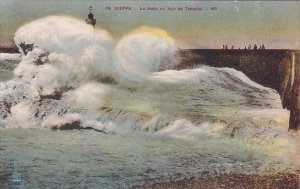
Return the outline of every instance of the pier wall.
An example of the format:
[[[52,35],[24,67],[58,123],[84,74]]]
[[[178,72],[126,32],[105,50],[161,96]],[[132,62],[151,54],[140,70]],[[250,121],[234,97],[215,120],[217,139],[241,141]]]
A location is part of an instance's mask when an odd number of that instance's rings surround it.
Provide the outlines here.
[[[180,63],[176,67],[176,69],[189,69],[197,67],[200,65],[206,65],[214,67],[226,67],[233,68],[244,73],[246,75],[252,80],[264,86],[277,90],[281,98],[283,108],[290,110],[290,120],[289,129],[296,130],[300,130],[300,51],[296,50],[230,50],[208,49],[189,49],[185,50],[179,50],[176,56],[180,59]]]
[[[0,53],[19,53],[19,49],[16,47],[0,47]]]

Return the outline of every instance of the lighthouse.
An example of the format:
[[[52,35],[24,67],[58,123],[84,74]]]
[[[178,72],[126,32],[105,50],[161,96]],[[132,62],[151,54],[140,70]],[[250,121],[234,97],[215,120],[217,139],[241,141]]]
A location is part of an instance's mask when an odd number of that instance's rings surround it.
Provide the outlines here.
[[[90,11],[89,15],[88,13],[88,18],[86,19],[86,23],[92,25],[94,27],[95,27],[96,21],[96,19],[94,19],[94,15],[92,13],[92,7],[91,5],[89,9]]]

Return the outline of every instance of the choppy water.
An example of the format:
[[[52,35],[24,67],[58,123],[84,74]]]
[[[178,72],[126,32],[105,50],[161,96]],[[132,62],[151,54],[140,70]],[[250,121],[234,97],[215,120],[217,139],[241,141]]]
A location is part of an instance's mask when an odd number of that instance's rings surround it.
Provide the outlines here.
[[[17,66],[17,62],[15,61],[9,61],[5,60],[4,62],[4,60],[0,62],[1,63],[0,68],[1,66],[0,73],[0,77],[1,75],[0,80],[1,82],[6,81],[12,78],[13,77],[13,73],[12,70]]]
[[[120,134],[105,134],[90,130],[53,131],[46,129],[0,129],[0,150],[1,154],[0,167],[1,188],[13,188],[12,175],[16,171],[22,174],[22,185],[26,188],[110,188],[127,187],[139,185],[149,185],[155,183],[198,177],[212,177],[224,173],[236,172],[243,173],[266,173],[289,170],[293,170],[298,166],[294,162],[297,156],[296,147],[297,136],[291,136],[286,133],[287,113],[279,109],[279,100],[274,93],[269,99],[267,89],[250,91],[251,87],[247,86],[241,89],[240,99],[236,98],[237,93],[230,96],[224,89],[223,94],[212,92],[217,89],[204,85],[198,80],[193,81],[193,87],[183,85],[167,84],[163,87],[131,91],[118,86],[114,87],[105,103],[107,107],[112,107],[140,115],[160,115],[158,119],[170,117],[170,125],[174,119],[185,118],[168,126],[161,126],[166,128],[156,132],[136,126],[137,131]],[[237,127],[235,137],[230,137],[233,127]],[[251,93],[260,96],[262,98],[251,98]],[[125,116],[125,120],[130,121],[131,117]],[[194,125],[185,120],[194,120]],[[295,154],[284,155],[288,152]],[[93,111],[100,111],[96,107]],[[236,111],[238,106],[241,111]],[[121,112],[118,116],[124,116]]]
[[[195,177],[211,177],[223,173],[238,172],[242,173],[273,172],[287,170],[283,163],[284,159],[270,156],[269,152],[280,150],[271,147],[274,140],[268,140],[264,141],[235,139],[228,140],[204,137],[196,142],[186,142],[178,140],[157,138],[157,137],[134,134],[121,136],[100,134],[92,131],[70,131],[58,132],[28,129],[22,130],[11,129],[13,130],[1,130],[1,162],[1,188],[9,187],[10,177],[13,172],[14,162],[19,167],[18,172],[22,173],[22,182],[27,188],[108,188],[125,187],[144,184],[151,184],[166,181],[172,181]]]

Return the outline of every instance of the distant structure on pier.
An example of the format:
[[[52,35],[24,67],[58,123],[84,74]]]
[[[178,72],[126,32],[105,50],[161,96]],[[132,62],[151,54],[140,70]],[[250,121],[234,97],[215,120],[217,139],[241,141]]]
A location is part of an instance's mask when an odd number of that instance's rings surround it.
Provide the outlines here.
[[[89,9],[90,11],[89,15],[88,13],[88,18],[86,19],[86,23],[92,25],[94,27],[95,27],[96,21],[96,19],[94,19],[94,15],[92,13],[92,7],[91,5]]]

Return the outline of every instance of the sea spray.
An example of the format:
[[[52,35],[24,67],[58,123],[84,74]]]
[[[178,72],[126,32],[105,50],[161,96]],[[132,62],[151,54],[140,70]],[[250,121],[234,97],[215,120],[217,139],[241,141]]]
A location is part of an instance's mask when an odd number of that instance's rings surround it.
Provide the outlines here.
[[[87,127],[84,120],[85,110],[80,107],[76,107],[59,100],[63,94],[72,91],[85,85],[85,83],[96,81],[102,78],[111,77],[111,53],[114,46],[114,42],[107,32],[94,29],[73,18],[54,16],[40,19],[23,26],[16,32],[15,39],[16,44],[20,45],[21,43],[34,44],[34,49],[22,57],[22,60],[14,71],[14,78],[5,83],[1,83],[2,92],[1,97],[5,102],[1,111],[1,125],[5,127],[36,127],[41,126],[45,128],[50,128],[59,127],[72,122],[80,121],[80,124]],[[100,127],[96,123],[88,127]],[[95,92],[99,91],[96,87]],[[86,94],[85,90],[82,94]]]
[[[106,103],[112,95],[112,86],[118,83],[131,88],[138,87],[128,82],[133,80],[142,83],[152,72],[159,71],[171,68],[176,64],[175,54],[176,46],[171,37],[164,31],[158,28],[142,27],[125,36],[119,41],[115,48],[115,43],[108,33],[102,30],[95,30],[91,27],[76,19],[68,17],[56,16],[52,16],[36,20],[19,28],[15,36],[15,41],[18,46],[23,43],[28,44],[33,44],[33,49],[24,55],[18,66],[14,71],[15,77],[1,86],[5,89],[3,94],[13,97],[11,101],[7,101],[8,107],[17,110],[21,107],[27,111],[26,116],[21,116],[23,121],[36,120],[32,122],[32,127],[39,125],[48,128],[60,127],[69,122],[78,122],[85,127],[99,127],[111,120],[103,119],[98,116],[87,116],[90,114],[96,114],[97,110],[110,105]],[[3,111],[3,116],[8,118],[1,122],[12,126],[20,111],[11,112],[9,111]],[[89,123],[95,123],[87,126],[85,117],[94,117]],[[129,128],[136,127],[136,122],[130,122]],[[125,119],[132,120],[127,117],[122,119],[123,123]],[[19,124],[15,124],[19,127],[26,127]],[[108,84],[102,84],[103,81]],[[52,121],[56,119],[61,121]],[[77,105],[70,105],[73,103]]]
[[[73,90],[69,90],[68,92],[64,93],[64,99],[67,101],[74,102],[77,104],[87,108],[91,110],[97,110],[102,107],[105,103],[107,95],[108,94],[112,92],[112,88],[110,85],[93,82],[91,82],[83,85]]]
[[[53,93],[62,93],[71,88],[75,88],[81,85],[81,83],[103,77],[109,77],[112,69],[111,65],[111,53],[114,46],[114,42],[107,32],[100,30],[96,30],[76,19],[67,17],[52,16],[34,21],[18,29],[15,36],[15,41],[17,45],[23,42],[28,44],[33,42],[34,46],[33,51],[23,58],[19,66],[15,71],[15,77],[22,77],[22,80],[29,80],[32,84],[33,93],[40,93],[44,95],[50,95]]]
[[[164,70],[171,69],[177,64],[177,60],[175,56],[177,48],[176,44],[170,36],[164,31],[160,29],[156,28],[147,27],[143,26],[145,27],[141,27],[129,34],[124,37],[118,42],[114,51],[114,60],[113,62],[115,66],[115,76],[119,81],[123,81],[127,82],[132,81],[142,82],[146,78],[153,72],[163,71]]]

